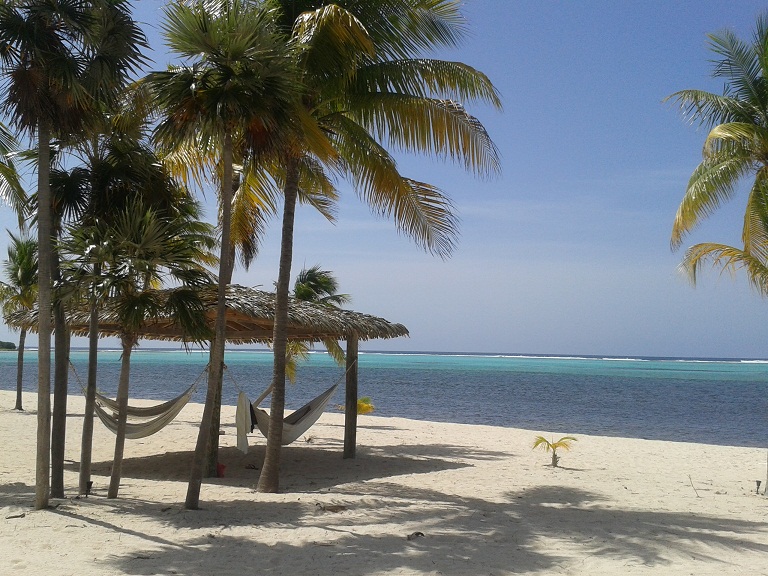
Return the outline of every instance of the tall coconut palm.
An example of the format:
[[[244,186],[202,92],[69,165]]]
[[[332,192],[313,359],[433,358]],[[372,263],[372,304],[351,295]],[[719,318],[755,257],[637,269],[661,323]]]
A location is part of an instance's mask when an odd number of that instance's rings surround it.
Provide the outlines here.
[[[24,309],[29,310],[33,308],[37,299],[38,270],[37,251],[37,241],[25,235],[17,236],[9,232],[11,240],[7,250],[8,258],[3,264],[3,269],[6,282],[0,283],[0,299],[4,315],[15,311]],[[22,394],[24,359],[24,349],[27,330],[23,326],[20,330],[17,363],[17,388],[15,410],[23,410],[22,401]]]
[[[50,165],[50,143],[52,138],[80,132],[86,126],[98,100],[111,98],[117,85],[141,63],[140,48],[144,41],[129,16],[130,5],[124,0],[10,0],[0,4],[0,47],[5,93],[3,108],[17,128],[36,136],[38,153],[37,164],[39,279],[38,421],[35,507],[47,507],[50,495],[50,374],[51,313],[53,260],[52,230],[53,222],[49,183]],[[120,23],[127,25],[122,30],[106,30],[107,25]]]
[[[195,289],[213,282],[204,265],[210,261],[210,250],[214,244],[212,227],[189,217],[163,217],[136,197],[112,223],[98,222],[90,226],[70,228],[71,237],[64,245],[73,262],[82,264],[79,268],[87,274],[94,264],[107,265],[99,272],[100,292],[109,299],[108,305],[121,329],[120,337],[122,348],[121,368],[117,395],[118,409],[118,425],[108,498],[116,498],[118,494],[125,440],[131,352],[138,342],[140,328],[146,320],[159,316],[171,317],[184,329],[186,338],[200,342],[210,335],[205,320],[205,309]],[[177,287],[169,292],[156,290],[169,280]]]
[[[231,221],[233,190],[233,159],[236,145],[248,138],[252,149],[269,149],[285,125],[290,125],[294,93],[291,62],[283,54],[283,45],[276,41],[270,30],[272,14],[245,0],[208,0],[168,5],[162,31],[167,43],[173,52],[188,60],[189,65],[173,66],[167,71],[149,74],[148,82],[157,96],[157,102],[162,116],[156,134],[159,142],[172,149],[184,144],[204,151],[201,156],[208,159],[210,179],[218,182],[220,213],[221,252],[218,279],[218,301],[214,336],[211,344],[208,392],[194,457],[186,503],[187,508],[197,508],[207,449],[213,448],[207,465],[215,464],[215,446],[211,436],[220,403],[225,341],[226,288],[230,281],[234,264],[234,251],[231,236]]]
[[[126,84],[131,74],[146,61],[140,51],[148,46],[145,36],[130,14],[130,4],[124,0],[102,0],[91,4],[92,24],[89,28],[88,51],[83,70],[83,83],[91,98],[91,107],[85,132],[66,135],[64,141],[70,148],[79,144],[80,151],[84,141],[99,142],[105,124],[103,117],[117,115]],[[65,322],[63,304],[54,297],[55,358],[51,464],[51,495],[64,497],[63,479],[69,363],[69,332]],[[58,237],[60,226],[59,218],[63,218],[69,208],[71,215],[76,217],[79,211],[72,209],[73,203],[59,207],[57,195],[52,193],[54,204],[54,233]],[[60,278],[58,256],[54,250],[53,274],[55,282]],[[112,204],[111,210],[119,210],[120,205]],[[68,198],[76,203],[83,198]],[[92,367],[89,359],[89,376]]]
[[[278,10],[284,40],[292,49],[304,81],[301,116],[310,118],[302,126],[319,127],[327,141],[298,137],[282,150],[284,207],[273,341],[274,359],[272,404],[266,456],[257,490],[271,492],[279,490],[278,476],[285,397],[285,355],[287,344],[287,307],[292,254],[294,213],[297,195],[308,175],[327,179],[326,172],[349,179],[358,195],[378,213],[394,219],[399,229],[429,251],[446,258],[454,247],[457,229],[450,201],[436,187],[402,176],[384,143],[406,152],[426,153],[454,160],[483,175],[498,170],[497,150],[480,122],[467,113],[459,101],[484,101],[500,107],[499,96],[486,76],[464,64],[423,58],[426,50],[457,44],[466,30],[457,2],[445,0],[381,0],[373,2],[271,0],[265,3]]]
[[[196,218],[198,209],[189,196],[188,190],[170,177],[161,160],[148,146],[145,137],[148,118],[140,103],[141,97],[130,90],[118,109],[105,116],[99,129],[72,143],[73,149],[83,164],[67,171],[59,169],[52,174],[52,189],[64,220],[83,224],[110,223],[137,198],[141,198],[145,205],[155,210],[160,216]],[[85,288],[91,301],[91,328],[89,332],[89,361],[86,394],[86,406],[82,432],[79,488],[81,493],[86,493],[90,477],[93,421],[96,387],[98,332],[98,308],[100,304],[97,291],[87,284],[79,283],[80,287]],[[99,286],[99,269],[107,263],[98,260],[98,251],[94,248],[89,276],[94,286]]]
[[[77,80],[80,70],[77,48],[82,47],[89,20],[84,3],[72,0],[68,2],[6,2],[0,5],[0,56],[2,60],[6,94],[3,107],[18,128],[37,135],[38,161],[37,187],[40,200],[38,215],[39,268],[38,389],[38,416],[35,508],[47,508],[50,492],[49,484],[50,444],[50,364],[52,250],[51,233],[52,221],[49,191],[50,142],[55,127],[78,130],[87,109],[87,95]]]
[[[713,77],[726,79],[723,95],[699,90],[684,90],[671,95],[668,99],[679,104],[684,114],[693,121],[711,128],[704,144],[702,161],[693,172],[674,220],[671,243],[674,250],[680,247],[687,233],[736,194],[741,182],[751,179],[751,189],[747,198],[742,237],[745,252],[753,254],[764,253],[766,246],[758,244],[766,239],[756,232],[755,219],[762,212],[768,183],[768,16],[758,17],[751,41],[743,41],[730,31],[709,35],[711,50],[719,57],[714,64]],[[706,252],[699,248],[687,258],[688,264],[701,263]]]

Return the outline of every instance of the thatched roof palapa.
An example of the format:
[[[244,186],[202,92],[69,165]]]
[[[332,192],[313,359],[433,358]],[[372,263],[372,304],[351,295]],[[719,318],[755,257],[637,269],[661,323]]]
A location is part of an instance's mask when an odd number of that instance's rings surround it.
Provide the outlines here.
[[[401,324],[392,323],[382,318],[370,315],[290,298],[288,313],[288,339],[317,342],[325,339],[344,340],[353,337],[359,340],[386,339],[408,336],[408,329]],[[227,341],[234,343],[266,343],[272,340],[275,311],[275,294],[238,285],[230,285],[227,290]],[[177,341],[183,338],[181,329],[172,319],[160,317],[148,320],[139,331],[140,338],[148,339]],[[99,331],[102,336],[119,336],[120,331],[115,311],[108,302],[100,311]],[[88,312],[85,308],[69,312],[67,319],[73,335],[84,336],[88,335]],[[217,286],[212,286],[201,289],[201,297],[205,305],[208,322],[212,326],[215,321],[217,294]],[[35,311],[15,313],[6,319],[10,325],[18,328],[23,326],[36,331],[37,315]]]

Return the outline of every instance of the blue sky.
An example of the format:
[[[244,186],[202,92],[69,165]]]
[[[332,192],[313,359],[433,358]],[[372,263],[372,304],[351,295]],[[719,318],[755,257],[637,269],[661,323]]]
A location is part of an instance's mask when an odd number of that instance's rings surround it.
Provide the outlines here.
[[[755,18],[765,7],[764,2],[680,1],[617,2],[583,0],[579,2],[470,0],[464,4],[472,35],[459,49],[437,55],[442,58],[460,60],[488,74],[505,101],[503,112],[475,106],[469,109],[484,122],[502,154],[502,172],[496,179],[479,180],[450,165],[423,158],[404,157],[399,161],[405,174],[440,186],[454,200],[461,222],[461,236],[455,253],[448,261],[430,256],[398,233],[392,223],[375,217],[343,183],[337,224],[333,226],[304,207],[297,215],[293,273],[316,263],[337,274],[342,291],[352,296],[351,308],[407,325],[411,338],[363,343],[363,349],[375,350],[721,357],[768,357],[768,303],[750,288],[744,278],[705,273],[695,289],[676,271],[683,252],[672,253],[668,244],[672,220],[690,174],[699,161],[706,130],[687,123],[663,98],[680,89],[698,88],[721,92],[722,81],[711,78],[711,58],[706,35],[728,28],[744,39],[751,36]],[[741,195],[688,238],[685,247],[702,240],[738,244],[745,196]],[[236,270],[234,282],[270,289],[277,274],[280,223],[274,220],[259,257],[249,271]],[[137,1],[136,17],[151,26],[159,22],[161,1]],[[157,32],[149,31],[158,66],[168,61]],[[2,225],[14,229],[13,218],[4,208]],[[2,326],[0,339],[17,339]]]

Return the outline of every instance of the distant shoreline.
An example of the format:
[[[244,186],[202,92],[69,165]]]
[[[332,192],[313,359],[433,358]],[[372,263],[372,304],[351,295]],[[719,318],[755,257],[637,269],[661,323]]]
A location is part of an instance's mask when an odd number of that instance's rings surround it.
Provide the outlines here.
[[[435,356],[492,358],[496,357],[500,358],[564,360],[601,360],[624,361],[672,361],[705,362],[763,362],[768,363],[768,357],[717,357],[673,356],[611,355],[518,353],[496,352],[431,351],[403,350],[372,350],[359,350],[360,355],[431,356]],[[182,347],[138,346],[132,353],[164,352],[193,353],[202,353],[208,350],[204,348],[191,348],[187,351]],[[272,350],[268,348],[228,347],[225,352],[232,353],[245,352],[271,354]],[[110,346],[97,349],[101,352],[122,352],[119,347]],[[73,346],[70,351],[80,353],[87,353],[89,348]],[[324,349],[313,349],[309,354],[328,354]],[[25,347],[24,352],[37,352],[38,347]],[[0,351],[17,352],[19,350],[6,350],[0,349]]]

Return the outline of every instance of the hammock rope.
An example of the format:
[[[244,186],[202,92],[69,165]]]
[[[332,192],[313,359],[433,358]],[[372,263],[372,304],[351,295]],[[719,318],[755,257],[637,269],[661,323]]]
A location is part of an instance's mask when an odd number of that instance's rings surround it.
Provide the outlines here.
[[[142,438],[154,434],[170,423],[180,412],[192,397],[203,376],[208,370],[207,365],[190,386],[190,387],[175,398],[157,405],[145,407],[127,406],[127,416],[145,421],[126,423],[126,438],[131,439]],[[117,433],[118,419],[118,402],[97,391],[96,398],[95,413],[106,427],[114,433]],[[86,390],[80,377],[71,361],[70,366],[84,394]],[[107,412],[108,408],[112,413]]]

